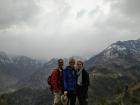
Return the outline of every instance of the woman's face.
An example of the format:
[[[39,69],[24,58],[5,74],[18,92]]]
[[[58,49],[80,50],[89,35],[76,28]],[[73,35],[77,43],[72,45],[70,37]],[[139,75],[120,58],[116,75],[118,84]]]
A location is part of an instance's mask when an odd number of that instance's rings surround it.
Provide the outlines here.
[[[82,69],[83,68],[83,64],[81,62],[77,62],[77,69]]]

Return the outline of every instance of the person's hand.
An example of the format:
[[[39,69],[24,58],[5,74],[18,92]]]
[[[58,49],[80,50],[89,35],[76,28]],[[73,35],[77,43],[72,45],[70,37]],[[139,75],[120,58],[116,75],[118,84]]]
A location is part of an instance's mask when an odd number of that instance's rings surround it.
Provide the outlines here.
[[[68,93],[67,91],[64,91],[64,92],[65,97]]]

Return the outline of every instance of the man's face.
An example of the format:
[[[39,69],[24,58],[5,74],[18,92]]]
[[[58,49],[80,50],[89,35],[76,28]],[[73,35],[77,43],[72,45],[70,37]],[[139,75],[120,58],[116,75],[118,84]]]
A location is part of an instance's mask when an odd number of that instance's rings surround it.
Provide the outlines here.
[[[62,59],[58,61],[58,63],[59,67],[63,67],[64,65],[64,61]]]
[[[75,60],[73,59],[69,61],[70,66],[73,67],[75,66]]]

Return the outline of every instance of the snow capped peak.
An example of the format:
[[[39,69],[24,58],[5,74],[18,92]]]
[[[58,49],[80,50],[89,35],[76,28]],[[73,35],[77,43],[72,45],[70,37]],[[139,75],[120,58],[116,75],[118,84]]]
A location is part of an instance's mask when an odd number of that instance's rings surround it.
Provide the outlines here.
[[[111,45],[104,50],[104,56],[105,58],[109,58],[110,59],[115,58],[119,56],[119,52],[126,54],[125,51],[128,49],[126,47],[121,45],[117,44],[118,42],[116,43]],[[119,42],[119,43],[120,43],[121,42]]]
[[[39,61],[36,60],[25,56],[17,56],[12,58],[15,63],[18,64],[27,65],[25,66],[30,65],[34,65],[39,64]]]
[[[106,48],[103,52],[105,58],[113,58],[121,56],[126,56],[131,54],[138,55],[140,54],[140,39],[136,40],[132,40],[124,41],[119,41],[113,44]]]
[[[11,59],[9,58],[5,52],[0,52],[0,64],[12,63]]]
[[[0,52],[0,57],[7,57],[7,54],[4,52]]]
[[[106,48],[105,51],[112,50],[122,51],[126,50],[126,47],[115,44],[112,44],[112,45]]]

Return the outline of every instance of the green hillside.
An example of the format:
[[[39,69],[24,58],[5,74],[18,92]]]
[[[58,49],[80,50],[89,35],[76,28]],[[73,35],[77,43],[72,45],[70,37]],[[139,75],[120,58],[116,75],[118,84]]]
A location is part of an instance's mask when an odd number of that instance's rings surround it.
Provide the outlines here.
[[[133,84],[129,86],[128,85],[128,89],[126,86],[126,88],[123,92],[119,91],[118,90],[118,94],[117,92],[115,96],[114,94],[114,96],[102,99],[97,105],[140,105],[140,81],[136,82]]]

